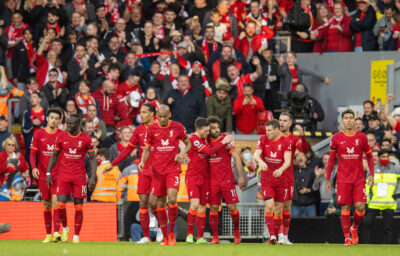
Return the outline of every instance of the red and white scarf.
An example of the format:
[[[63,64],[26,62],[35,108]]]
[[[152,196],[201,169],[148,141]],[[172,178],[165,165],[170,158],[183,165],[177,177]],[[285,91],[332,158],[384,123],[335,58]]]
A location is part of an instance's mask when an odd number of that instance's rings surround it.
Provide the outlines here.
[[[85,1],[84,1],[78,6],[81,8],[86,8]],[[75,9],[79,8],[78,7],[77,3],[74,1],[72,1],[72,3]]]
[[[76,57],[75,58],[75,59],[81,68],[82,69],[81,61]],[[87,75],[85,71],[83,74],[85,81],[87,79]]]
[[[138,6],[142,4],[142,1],[140,0],[127,0],[126,3],[126,5],[129,11],[132,11],[134,7],[134,6]]]
[[[75,95],[75,101],[78,107],[81,109],[82,113],[86,115],[87,113],[87,109],[88,105],[96,105],[95,99],[89,94],[87,98],[86,98],[79,92],[78,91]]]
[[[205,38],[202,43],[201,49],[203,53],[205,56],[205,61],[207,62],[210,56],[210,54],[207,40]],[[216,41],[214,39],[212,42],[212,50],[213,52],[217,50],[218,50],[218,45]]]
[[[23,37],[23,30],[26,28],[28,28],[28,25],[24,23],[21,23],[20,27],[17,28],[14,24],[11,24],[9,28],[7,36],[9,45],[10,44],[14,44],[16,40]]]
[[[104,3],[104,4],[106,11],[106,12],[110,14],[111,18],[111,22],[116,23],[116,21],[120,18],[120,14],[118,6],[118,5],[117,1],[116,4],[115,4],[113,9],[111,10],[110,11],[110,6],[107,2],[106,0]]]
[[[168,70],[168,73],[173,89],[179,89],[178,84],[177,78],[175,78]]]
[[[157,25],[157,28],[159,32],[157,33],[153,32],[153,35],[157,38],[161,40],[164,40],[165,35],[164,34],[164,27],[163,25],[159,25],[158,27]]]
[[[202,81],[203,81],[202,85],[204,86],[205,90],[205,94],[207,98],[210,96],[210,91],[208,90],[209,86],[209,85],[204,68],[200,62],[196,61],[197,62],[194,62],[189,71],[188,74],[189,79],[190,79],[193,73],[193,67],[195,64],[199,65],[199,66],[201,70]]]
[[[24,38],[22,41],[27,51],[27,54],[30,67],[30,70],[32,73],[35,72],[36,68],[34,65],[34,62],[36,58],[36,52],[34,50],[32,43],[32,41],[29,43],[26,42]]]

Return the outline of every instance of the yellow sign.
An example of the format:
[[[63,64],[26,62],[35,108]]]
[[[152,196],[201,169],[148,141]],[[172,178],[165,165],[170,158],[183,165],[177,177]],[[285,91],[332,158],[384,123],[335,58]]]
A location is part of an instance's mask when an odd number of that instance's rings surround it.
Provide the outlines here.
[[[389,65],[394,64],[394,60],[378,60],[376,61],[371,61],[371,75],[370,96],[371,100],[376,104],[380,99],[381,104],[385,104],[386,100],[387,90],[387,65]]]

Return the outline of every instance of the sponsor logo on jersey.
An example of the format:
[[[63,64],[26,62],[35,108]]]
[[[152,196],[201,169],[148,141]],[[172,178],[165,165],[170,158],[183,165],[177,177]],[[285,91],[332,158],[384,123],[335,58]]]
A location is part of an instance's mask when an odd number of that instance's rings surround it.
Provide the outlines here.
[[[54,144],[52,145],[47,144],[47,150],[50,151],[54,151]]]
[[[168,146],[169,144],[169,139],[163,140],[162,138],[161,140],[161,144],[164,146]]]
[[[277,152],[273,153],[275,152],[270,152],[270,157],[275,158],[277,157]]]
[[[347,153],[349,154],[353,154],[354,152],[354,147],[350,148],[347,147]]]
[[[75,149],[69,148],[69,153],[72,154],[76,154],[77,150],[78,149]]]

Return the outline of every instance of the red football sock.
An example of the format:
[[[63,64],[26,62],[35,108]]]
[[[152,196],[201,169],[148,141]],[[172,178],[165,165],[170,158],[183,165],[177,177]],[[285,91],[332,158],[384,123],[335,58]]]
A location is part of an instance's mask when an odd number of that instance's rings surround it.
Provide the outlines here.
[[[239,226],[240,218],[238,209],[236,207],[236,210],[232,212],[230,212],[232,220],[234,226],[234,230],[239,230]]]
[[[58,208],[53,208],[53,220],[54,232],[59,232],[61,223],[60,224],[59,213]]]
[[[288,231],[290,226],[291,216],[290,214],[290,210],[288,211],[283,210],[283,225],[280,226],[283,226],[283,233],[286,237],[288,235]]]
[[[75,205],[75,235],[79,235],[82,226],[83,220],[83,205],[81,204],[77,204],[79,205]]]
[[[155,217],[157,221],[158,227],[160,227],[158,217],[158,206],[156,209],[152,209],[153,214]]]
[[[177,218],[178,212],[177,203],[173,204],[175,205],[167,205],[169,206],[168,211],[169,231],[168,233],[171,234],[175,233],[174,232],[175,225]]]
[[[187,215],[187,235],[193,235],[193,232],[196,220],[197,212],[193,210],[190,208]]]
[[[64,228],[68,226],[67,221],[66,207],[66,203],[58,202],[58,210],[60,222],[61,222]]]
[[[150,220],[149,215],[148,208],[140,208],[139,210],[139,214],[140,222],[143,232],[143,237],[149,237],[149,228]]]
[[[51,234],[52,226],[52,214],[51,209],[44,209],[44,221],[47,234],[47,235]]]
[[[274,227],[274,223],[273,212],[266,212],[265,215],[265,221],[270,234],[270,236],[276,236],[275,233]]]
[[[158,215],[159,225],[163,234],[163,236],[165,239],[168,235],[168,219],[166,211],[166,207],[159,207],[158,210]]]
[[[279,231],[282,224],[282,215],[278,216],[274,216],[274,228],[275,234],[279,234]]]
[[[197,231],[198,235],[197,237],[198,239],[203,237],[204,233],[205,226],[206,222],[206,214],[204,213],[197,213],[197,224],[196,222],[197,227]]]
[[[356,210],[354,216],[352,228],[353,226],[353,229],[358,229],[359,225],[362,221],[364,217],[365,213],[365,209],[363,212],[360,212]]]
[[[209,222],[211,229],[213,237],[218,237],[218,229],[219,219],[218,212],[210,212],[209,218]]]
[[[343,232],[345,239],[350,238],[350,228],[351,224],[350,215],[350,211],[343,211],[342,209],[341,214],[341,223]]]

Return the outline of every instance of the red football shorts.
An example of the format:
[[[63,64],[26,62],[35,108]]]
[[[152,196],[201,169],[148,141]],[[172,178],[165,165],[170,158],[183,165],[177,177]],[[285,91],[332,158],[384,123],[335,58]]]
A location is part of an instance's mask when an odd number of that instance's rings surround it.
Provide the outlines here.
[[[179,190],[180,182],[180,173],[178,172],[173,172],[175,173],[170,173],[163,175],[156,173],[153,176],[153,196],[157,196],[158,197],[163,196],[167,196],[167,190],[170,189],[174,189]]]
[[[365,181],[361,182],[357,184],[347,183],[337,183],[337,202],[340,204],[350,205],[357,202],[367,202],[367,196],[366,192]]]
[[[86,177],[78,177],[80,178],[75,177],[77,178],[59,180],[57,185],[57,195],[65,195],[69,196],[72,191],[72,197],[76,198],[85,199],[87,195]]]
[[[146,175],[139,175],[138,186],[137,194],[150,194],[152,187],[152,176]]]
[[[288,185],[282,184],[274,184],[261,181],[261,184],[262,196],[264,200],[272,198],[276,202],[283,202],[287,201],[291,192],[291,190]]]
[[[226,205],[227,204],[229,204],[238,203],[239,201],[236,189],[234,182],[219,182],[213,181],[215,182],[211,182],[210,189],[209,204],[212,205],[219,205],[221,204],[222,196],[224,197]]]
[[[209,179],[205,177],[186,177],[186,185],[189,197],[189,199],[200,199],[200,204],[205,206],[208,202],[208,197],[210,192],[210,188]]]
[[[52,184],[50,184],[50,190],[47,186],[46,179],[40,178],[38,180],[39,189],[41,194],[42,200],[46,201],[50,200],[52,195],[56,195],[57,193],[57,179],[53,178],[52,179]]]
[[[286,201],[292,200],[293,198],[294,187],[293,184],[287,186],[288,195],[286,199]]]

